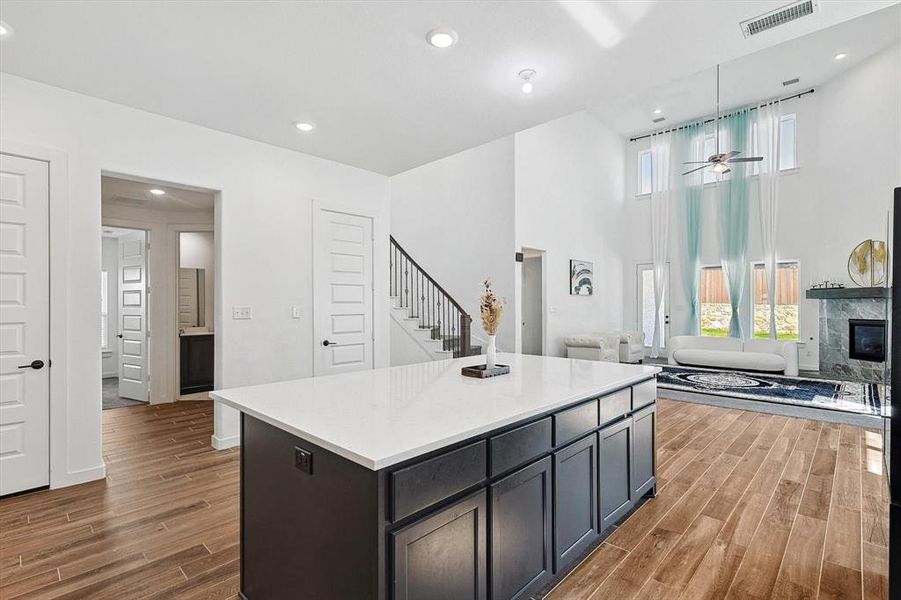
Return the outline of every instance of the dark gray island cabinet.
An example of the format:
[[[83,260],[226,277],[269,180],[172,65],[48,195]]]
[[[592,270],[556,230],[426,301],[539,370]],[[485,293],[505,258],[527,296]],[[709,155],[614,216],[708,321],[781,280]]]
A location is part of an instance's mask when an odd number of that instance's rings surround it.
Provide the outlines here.
[[[646,496],[655,495],[655,371],[642,370],[625,385],[555,404],[553,408],[380,468],[370,468],[317,440],[287,432],[263,414],[242,413],[241,514],[241,591],[246,600],[294,598],[416,600],[500,600],[538,597],[563,577]]]

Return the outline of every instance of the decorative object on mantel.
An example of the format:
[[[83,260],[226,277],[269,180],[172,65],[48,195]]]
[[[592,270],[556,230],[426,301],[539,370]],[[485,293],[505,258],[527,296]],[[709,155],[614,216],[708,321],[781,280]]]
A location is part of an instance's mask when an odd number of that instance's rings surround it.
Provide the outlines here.
[[[491,288],[491,279],[487,278],[483,283],[484,288],[480,297],[480,310],[483,328],[488,337],[488,347],[486,353],[486,364],[464,367],[461,372],[466,376],[481,378],[486,378],[509,373],[511,368],[507,365],[496,365],[496,335],[504,309],[503,304],[497,297]]]
[[[858,244],[850,254],[848,262],[848,272],[851,279],[855,284],[861,287],[875,287],[885,283],[888,251],[885,241],[868,239]]]
[[[823,281],[823,282],[812,284],[810,289],[842,289],[845,287],[844,284],[833,282],[831,282],[827,279]]]
[[[570,263],[571,285],[570,294],[575,295],[588,296],[593,294],[593,263],[585,261],[575,260],[570,259]]]

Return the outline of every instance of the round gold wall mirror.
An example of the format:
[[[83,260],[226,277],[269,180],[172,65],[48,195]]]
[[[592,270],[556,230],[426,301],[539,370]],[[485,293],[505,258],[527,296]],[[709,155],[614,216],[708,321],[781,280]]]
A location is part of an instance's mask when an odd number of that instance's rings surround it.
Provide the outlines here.
[[[849,276],[854,283],[861,287],[876,287],[884,284],[886,280],[888,251],[885,241],[868,239],[857,245],[849,256],[848,267]]]

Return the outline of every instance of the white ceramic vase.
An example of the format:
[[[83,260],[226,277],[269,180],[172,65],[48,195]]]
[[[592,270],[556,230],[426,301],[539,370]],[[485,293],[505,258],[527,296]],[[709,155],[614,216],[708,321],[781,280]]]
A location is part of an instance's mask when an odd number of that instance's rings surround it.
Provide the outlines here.
[[[486,363],[487,369],[493,369],[496,364],[496,335],[488,335],[488,345],[486,355]]]

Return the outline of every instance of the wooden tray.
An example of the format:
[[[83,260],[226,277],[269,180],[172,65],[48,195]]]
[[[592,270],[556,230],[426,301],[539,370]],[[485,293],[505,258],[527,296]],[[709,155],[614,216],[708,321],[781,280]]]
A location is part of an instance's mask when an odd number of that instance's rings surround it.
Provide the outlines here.
[[[496,364],[490,371],[484,363],[480,365],[475,365],[461,368],[461,372],[464,376],[483,379],[510,373],[510,366],[506,365]]]

